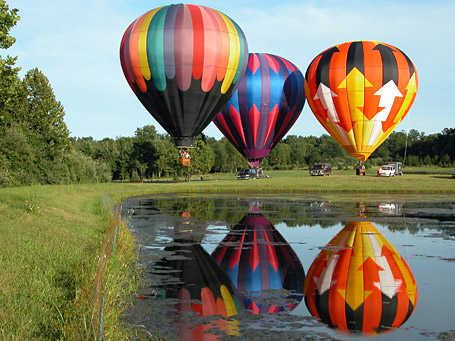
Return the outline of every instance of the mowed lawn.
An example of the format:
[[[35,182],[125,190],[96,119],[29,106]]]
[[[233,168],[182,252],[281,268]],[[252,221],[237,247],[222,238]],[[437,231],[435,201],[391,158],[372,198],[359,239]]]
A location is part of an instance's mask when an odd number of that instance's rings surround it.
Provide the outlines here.
[[[119,183],[76,185],[36,186],[0,189],[0,339],[17,340],[44,339],[97,339],[101,330],[106,339],[123,339],[130,332],[122,327],[118,318],[136,284],[134,261],[135,257],[135,244],[129,232],[124,226],[116,236],[118,225],[114,207],[121,199],[129,196],[162,193],[242,193],[246,195],[259,193],[306,193],[335,194],[340,198],[346,193],[356,193],[360,195],[372,193],[402,193],[455,195],[455,179],[451,178],[452,169],[430,168],[404,168],[405,175],[390,178],[376,177],[376,169],[367,170],[367,176],[356,176],[354,170],[334,171],[331,176],[311,177],[307,170],[279,171],[264,171],[270,178],[238,181],[235,174],[211,174],[200,177],[194,176],[191,182],[172,183],[168,178],[142,183]]]

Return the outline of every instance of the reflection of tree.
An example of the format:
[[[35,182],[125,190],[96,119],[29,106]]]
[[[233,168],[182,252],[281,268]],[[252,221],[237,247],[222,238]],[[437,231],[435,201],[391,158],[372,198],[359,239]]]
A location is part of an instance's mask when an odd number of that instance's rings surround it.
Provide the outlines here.
[[[230,335],[237,335],[237,320],[225,318],[238,315],[243,308],[242,302],[238,297],[237,291],[229,278],[203,248],[200,244],[191,241],[176,239],[173,246],[166,247],[164,251],[169,254],[155,264],[154,271],[158,274],[167,273],[167,279],[163,281],[162,286],[165,298],[176,299],[175,308],[176,314],[175,319],[178,329],[178,335],[183,339],[204,339],[204,337],[215,337],[211,330],[215,328],[223,331]],[[185,321],[185,315],[189,313],[194,313],[198,316],[205,317],[205,320],[193,321]],[[213,315],[213,319],[207,318]]]
[[[287,227],[294,228],[303,226],[327,228],[332,227],[346,220],[346,216],[354,217],[362,215],[372,219],[381,219],[381,225],[386,227],[392,231],[407,229],[412,234],[422,230],[423,226],[417,221],[411,224],[406,223],[406,219],[411,217],[422,218],[431,213],[432,208],[451,210],[453,203],[441,202],[419,202],[415,203],[404,200],[387,201],[372,199],[360,201],[356,200],[331,201],[327,200],[309,200],[295,199],[292,195],[287,200],[285,196],[277,199],[266,196],[262,197],[223,196],[215,197],[190,195],[184,196],[175,196],[165,197],[151,197],[143,198],[140,207],[145,210],[154,210],[158,213],[168,214],[177,216],[182,211],[190,212],[192,219],[205,226],[211,222],[225,222],[229,224],[235,224],[240,221],[252,202],[259,205],[261,211],[275,224],[285,222]],[[432,217],[436,224],[432,225],[425,224],[426,228],[440,228],[437,224],[437,215],[433,213]],[[395,210],[386,210],[385,207],[395,207]]]

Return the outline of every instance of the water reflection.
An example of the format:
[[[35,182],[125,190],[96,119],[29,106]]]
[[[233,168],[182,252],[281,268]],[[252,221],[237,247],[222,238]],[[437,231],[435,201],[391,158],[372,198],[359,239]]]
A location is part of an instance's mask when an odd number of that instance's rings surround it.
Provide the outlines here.
[[[227,319],[227,317],[235,316],[244,309],[242,301],[238,297],[237,291],[229,278],[199,243],[191,237],[192,233],[184,228],[185,223],[178,227],[174,241],[171,245],[164,248],[164,257],[155,264],[153,273],[162,275],[163,273],[168,275],[161,285],[161,293],[160,298],[167,299],[175,299],[175,321],[178,327],[178,336],[183,339],[205,340],[218,339],[212,330],[221,330],[230,335],[238,335],[237,323],[235,319]],[[181,217],[190,218],[190,212],[182,212]],[[195,315],[201,319],[194,320]]]
[[[306,306],[312,315],[318,318],[330,327],[338,330],[364,334],[376,334],[400,327],[410,316],[413,312],[417,302],[417,286],[413,275],[403,258],[396,250],[370,222],[364,221],[351,221],[335,236],[319,254],[308,271],[304,289]]]
[[[379,340],[391,340],[453,337],[453,308],[455,296],[452,286],[455,272],[454,248],[455,202],[453,198],[432,199],[389,196],[359,197],[334,199],[284,195],[256,196],[163,196],[129,198],[124,204],[124,210],[132,210],[131,224],[140,244],[139,264],[143,274],[137,295],[131,311],[125,319],[145,339],[151,334],[168,340],[207,339],[252,340],[355,339],[372,336]],[[237,297],[236,315],[229,315],[221,288],[224,283],[233,301]],[[417,291],[413,274],[419,285],[419,303],[416,310]],[[397,249],[412,268],[412,274]],[[305,303],[301,302],[303,291],[307,294]],[[378,231],[382,233],[394,246],[390,245]],[[302,284],[306,279],[306,288],[302,291]],[[222,301],[224,309],[215,304]],[[243,284],[238,281],[243,276]]]
[[[246,308],[255,314],[264,313],[274,313],[285,310],[291,311],[301,302],[303,295],[303,287],[305,276],[303,267],[296,254],[289,244],[262,213],[258,212],[258,206],[253,206],[240,222],[233,227],[211,255],[226,273],[240,292]]]

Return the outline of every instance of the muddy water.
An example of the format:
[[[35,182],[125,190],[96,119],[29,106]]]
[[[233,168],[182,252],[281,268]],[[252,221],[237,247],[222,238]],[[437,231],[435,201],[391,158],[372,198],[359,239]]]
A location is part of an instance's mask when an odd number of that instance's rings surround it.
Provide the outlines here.
[[[345,196],[333,199],[316,196],[273,196],[251,197],[227,196],[167,196],[129,198],[123,202],[122,210],[137,238],[140,249],[139,265],[142,275],[141,284],[133,305],[124,318],[142,336],[161,336],[169,340],[252,340],[349,339],[374,336],[379,339],[401,340],[432,339],[455,336],[455,293],[453,286],[455,275],[455,199],[444,197],[375,196],[362,198]]]

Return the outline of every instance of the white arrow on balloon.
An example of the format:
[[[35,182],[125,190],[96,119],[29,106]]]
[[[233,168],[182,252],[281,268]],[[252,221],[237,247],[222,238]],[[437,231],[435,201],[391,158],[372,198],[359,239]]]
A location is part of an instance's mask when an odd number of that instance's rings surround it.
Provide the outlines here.
[[[328,87],[321,82],[316,93],[314,100],[319,99],[324,109],[327,110],[327,114],[331,122],[341,122],[338,115],[333,101],[333,97],[338,97],[336,93],[335,93]],[[348,145],[350,144],[346,136],[346,133],[343,128],[336,124],[333,124],[335,128],[345,144]]]
[[[381,130],[382,126],[382,122],[386,121],[387,117],[388,117],[396,97],[403,97],[403,96],[396,85],[392,79],[381,88],[373,95],[380,96],[379,107],[385,108],[375,115],[375,120],[371,135],[369,140],[368,145],[373,145],[375,142]]]

